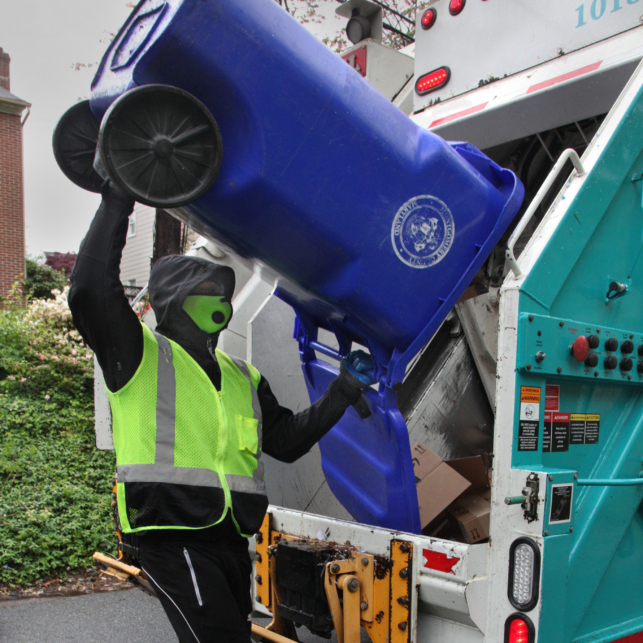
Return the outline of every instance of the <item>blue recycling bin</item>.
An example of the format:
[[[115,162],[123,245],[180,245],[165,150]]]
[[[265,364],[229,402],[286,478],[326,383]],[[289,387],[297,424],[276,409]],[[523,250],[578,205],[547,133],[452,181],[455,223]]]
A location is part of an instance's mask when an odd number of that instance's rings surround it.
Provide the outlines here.
[[[391,397],[372,395],[372,406],[379,404],[383,418],[396,410],[394,431],[384,418],[382,458],[395,452],[396,463],[386,465],[378,492],[386,509],[361,512],[352,499],[363,491],[349,491],[352,515],[373,523],[418,531],[418,521],[412,515],[415,492],[406,433],[391,390],[403,378],[406,365],[438,328],[513,219],[525,193],[517,177],[466,143],[449,143],[415,124],[272,0],[142,0],[106,51],[92,85],[91,110],[100,119],[119,96],[137,87],[162,83],[189,92],[206,106],[218,124],[223,148],[220,171],[210,189],[195,201],[172,212],[194,229],[260,266],[264,274],[277,280],[277,294],[295,308],[306,377],[314,400],[329,379],[312,352],[320,326],[336,333],[343,354],[354,341],[366,346],[376,358],[378,379]],[[336,476],[350,490],[345,464]],[[406,499],[401,504],[397,495],[399,488]],[[334,467],[343,456],[333,455]]]

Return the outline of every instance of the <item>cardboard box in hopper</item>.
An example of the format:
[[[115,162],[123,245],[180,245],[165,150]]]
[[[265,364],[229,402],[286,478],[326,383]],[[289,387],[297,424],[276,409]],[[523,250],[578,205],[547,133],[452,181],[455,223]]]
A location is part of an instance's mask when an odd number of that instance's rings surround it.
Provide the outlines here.
[[[467,543],[474,544],[489,537],[490,514],[490,490],[488,489],[484,492],[476,490],[464,494],[449,507],[448,511],[453,517],[457,523]]]
[[[426,527],[456,500],[466,492],[472,489],[476,494],[488,492],[489,487],[488,458],[480,456],[459,459],[446,462],[422,443],[418,443],[411,448],[422,529]],[[487,529],[484,538],[488,537],[488,516],[487,519]]]

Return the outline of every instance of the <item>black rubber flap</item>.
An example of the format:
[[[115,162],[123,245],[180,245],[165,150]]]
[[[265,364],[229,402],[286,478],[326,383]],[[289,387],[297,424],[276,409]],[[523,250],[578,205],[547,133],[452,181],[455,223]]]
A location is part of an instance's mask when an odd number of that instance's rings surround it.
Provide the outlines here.
[[[53,149],[56,160],[63,173],[74,183],[80,187],[92,192],[99,192],[103,181],[93,167],[99,132],[99,122],[90,109],[89,101],[85,100],[71,107],[60,119],[54,131],[53,138]]]
[[[189,204],[204,194],[214,182],[221,166],[222,144],[218,126],[207,108],[189,93],[174,87],[162,85],[147,85],[128,91],[115,101],[104,116],[100,127],[99,144],[101,160],[111,180],[141,203],[160,208],[171,208]]]

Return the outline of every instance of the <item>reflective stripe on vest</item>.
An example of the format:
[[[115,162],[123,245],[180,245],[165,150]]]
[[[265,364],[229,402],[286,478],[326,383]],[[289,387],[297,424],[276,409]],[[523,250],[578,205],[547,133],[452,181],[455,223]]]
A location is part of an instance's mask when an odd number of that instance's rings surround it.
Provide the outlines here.
[[[221,480],[217,472],[209,469],[174,466],[174,458],[176,427],[176,377],[171,346],[169,341],[156,331],[152,331],[159,347],[157,373],[156,418],[155,459],[154,464],[130,464],[117,466],[117,478],[119,483],[138,482],[163,483],[222,488]],[[250,385],[254,418],[257,420],[258,448],[256,453],[257,465],[252,477],[237,475],[226,475],[226,481],[230,491],[267,495],[265,485],[263,464],[260,459],[262,442],[262,415],[257,391],[250,377],[246,362],[237,358],[229,357]]]

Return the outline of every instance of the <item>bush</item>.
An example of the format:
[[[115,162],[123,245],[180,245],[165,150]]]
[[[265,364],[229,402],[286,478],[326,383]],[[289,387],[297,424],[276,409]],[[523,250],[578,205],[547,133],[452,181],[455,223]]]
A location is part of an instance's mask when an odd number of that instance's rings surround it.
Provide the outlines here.
[[[23,283],[24,285],[24,294],[30,299],[43,299],[47,300],[54,299],[53,290],[63,291],[67,283],[67,277],[64,271],[59,271],[54,269],[47,265],[38,263],[36,259],[29,257],[26,260],[26,278]]]
[[[5,301],[5,307],[0,312],[0,543],[0,585],[12,587],[30,584],[47,576],[91,564],[91,554],[97,549],[114,551],[115,546],[110,507],[112,478],[115,466],[114,453],[97,451],[94,444],[93,421],[93,356],[73,327],[65,292],[54,291],[54,300],[35,300],[25,309],[19,308],[18,287],[12,293],[13,301]]]

